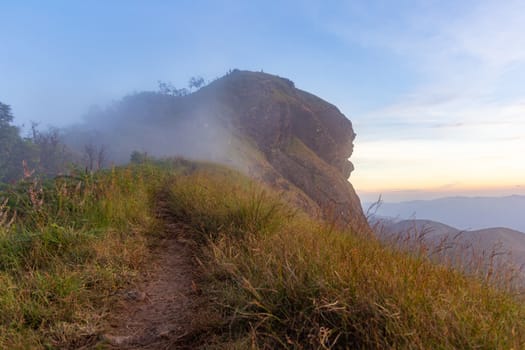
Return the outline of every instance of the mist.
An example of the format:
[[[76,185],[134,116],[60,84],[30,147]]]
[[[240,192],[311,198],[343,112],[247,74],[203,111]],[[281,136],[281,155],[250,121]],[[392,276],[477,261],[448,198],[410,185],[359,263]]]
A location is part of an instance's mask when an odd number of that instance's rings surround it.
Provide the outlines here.
[[[64,142],[82,158],[86,166],[89,158],[96,157],[95,168],[128,163],[133,152],[139,152],[150,157],[161,158],[177,156],[198,160],[233,163],[230,150],[231,140],[231,132],[226,121],[218,119],[217,106],[206,98],[201,98],[207,93],[200,91],[182,96],[176,96],[161,92],[141,92],[128,95],[104,108],[92,108],[85,116],[82,122],[63,129],[62,133]]]

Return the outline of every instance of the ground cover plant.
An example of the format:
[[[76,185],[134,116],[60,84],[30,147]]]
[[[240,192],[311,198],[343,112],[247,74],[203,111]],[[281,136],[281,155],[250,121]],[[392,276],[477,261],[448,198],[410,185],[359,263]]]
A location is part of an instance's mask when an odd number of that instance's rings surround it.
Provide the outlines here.
[[[525,307],[518,290],[473,274],[468,275],[448,266],[437,264],[424,254],[411,254],[386,245],[372,236],[313,219],[284,201],[281,194],[230,169],[209,163],[197,163],[180,160],[161,162],[146,160],[130,166],[57,178],[43,183],[31,176],[16,185],[3,188],[0,198],[0,348],[52,348],[106,347],[101,337],[116,292],[134,283],[135,275],[147,266],[151,243],[162,228],[155,208],[160,196],[165,206],[164,218],[176,224],[194,258],[196,271],[200,276],[194,289],[208,301],[199,318],[209,320],[179,339],[177,344],[194,347],[225,349],[360,349],[464,349],[524,348],[525,344]]]
[[[515,290],[500,283],[498,288],[480,276],[468,276],[451,267],[434,264],[427,256],[411,254],[386,246],[372,237],[343,229],[335,229],[328,223],[316,222],[281,201],[278,194],[226,170],[203,169],[177,179],[171,186],[173,216],[187,224],[199,241],[203,241],[204,274],[208,277],[208,287],[204,289],[224,320],[223,328],[216,334],[219,348],[285,348],[296,349],[363,348],[466,349],[523,348],[525,340],[525,308]]]
[[[147,235],[154,230],[156,223],[152,208],[153,197],[163,177],[162,171],[156,168],[144,165],[103,171],[93,174],[80,172],[74,175],[43,182],[31,176],[13,186],[6,187],[0,195],[0,311],[0,349],[30,348],[52,348],[73,347],[92,342],[96,338],[113,293],[125,284],[130,282],[147,257]]]

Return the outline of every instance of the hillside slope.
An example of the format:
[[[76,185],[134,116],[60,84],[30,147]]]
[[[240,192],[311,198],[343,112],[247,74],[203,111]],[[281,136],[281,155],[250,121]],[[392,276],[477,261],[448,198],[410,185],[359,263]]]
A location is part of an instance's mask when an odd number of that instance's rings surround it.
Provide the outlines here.
[[[0,283],[0,348],[13,349],[153,349],[157,348],[226,349],[310,349],[329,348],[382,349],[403,348],[426,349],[519,349],[525,347],[525,306],[512,286],[494,285],[484,276],[466,276],[448,267],[435,265],[427,257],[404,253],[383,245],[371,236],[315,220],[283,200],[280,194],[232,169],[208,163],[198,163],[179,160],[143,164],[91,174],[78,174],[43,184],[34,181],[23,183],[0,194]]]
[[[525,266],[525,233],[506,228],[496,227],[477,230],[461,230],[436,221],[419,219],[398,221],[386,219],[372,219],[374,230],[378,236],[390,242],[401,242],[414,248],[424,246],[432,252],[446,246],[448,250],[447,255],[452,255],[464,262],[469,260],[486,259],[492,256],[501,263],[511,263],[523,274],[520,267]]]
[[[234,70],[229,74],[213,82],[196,92],[185,96],[172,96],[156,93],[141,93],[127,97],[106,111],[92,117],[92,121],[68,132],[69,143],[80,150],[95,138],[99,144],[107,145],[108,155],[117,162],[127,162],[133,150],[159,156],[182,155],[193,159],[210,160],[233,166],[250,176],[261,180],[284,193],[288,199],[314,215],[319,215],[342,224],[350,224],[356,229],[367,230],[368,226],[362,211],[359,200],[351,184],[347,181],[354,166],[347,160],[352,154],[355,135],[351,123],[336,107],[313,95],[298,89],[289,80],[265,73]]]
[[[498,290],[483,276],[468,277],[449,267],[434,265],[426,257],[407,254],[385,246],[370,236],[346,230],[336,230],[330,225],[314,221],[280,201],[277,194],[225,169],[208,168],[198,169],[174,182],[170,188],[173,217],[184,223],[201,243],[203,270],[208,285],[203,290],[216,304],[224,318],[222,328],[205,337],[203,348],[238,349],[317,349],[321,348],[346,349],[437,349],[520,348],[524,347],[525,335],[517,322],[523,323],[519,315],[525,311],[521,302],[502,284]]]
[[[448,197],[430,200],[422,200],[408,201],[396,203],[390,202],[384,202],[378,207],[377,214],[382,216],[397,217],[404,219],[415,217],[419,219],[426,219],[444,223],[458,228],[462,230],[475,230],[490,227],[507,227],[514,230],[525,232],[525,220],[523,220],[523,212],[525,212],[525,196],[515,195],[510,196],[498,197]]]

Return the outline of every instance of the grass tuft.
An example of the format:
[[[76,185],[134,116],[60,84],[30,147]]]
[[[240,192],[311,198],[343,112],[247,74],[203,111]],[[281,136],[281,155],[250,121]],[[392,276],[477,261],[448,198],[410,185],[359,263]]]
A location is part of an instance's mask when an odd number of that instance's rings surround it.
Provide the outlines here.
[[[313,221],[280,201],[276,193],[228,171],[201,170],[177,179],[171,186],[171,208],[175,217],[184,222],[195,232],[195,238],[202,246],[203,273],[208,278],[205,292],[225,321],[216,331],[215,341],[206,343],[206,347],[225,348],[243,348],[334,349],[343,348],[372,349],[410,348],[419,349],[466,349],[523,348],[525,344],[525,307],[515,295],[473,276],[468,276],[451,267],[432,263],[427,257],[410,254],[386,246],[374,238],[350,231],[334,230],[332,226]]]
[[[372,237],[311,219],[307,215],[283,202],[283,196],[225,167],[176,159],[162,163],[151,162],[89,174],[58,178],[45,184],[33,178],[12,187],[3,187],[0,197],[0,349],[27,349],[78,348],[94,345],[104,325],[104,318],[116,291],[132,282],[137,272],[143,269],[148,257],[148,241],[160,225],[154,211],[156,200],[167,201],[172,220],[186,229],[188,238],[193,238],[196,257],[203,280],[198,282],[198,291],[208,301],[210,320],[188,337],[211,349],[478,349],[525,349],[525,307],[517,292],[474,273],[465,274],[449,265],[437,264],[425,254],[410,254],[380,242]]]
[[[147,235],[157,226],[153,208],[154,197],[165,179],[169,176],[167,171],[147,164],[139,166],[112,169],[94,174],[81,174],[69,177],[63,177],[43,183],[33,178],[7,188],[0,195],[0,293],[0,349],[34,348],[51,348],[80,347],[95,339],[103,324],[103,315],[108,308],[115,291],[131,281],[147,255]]]

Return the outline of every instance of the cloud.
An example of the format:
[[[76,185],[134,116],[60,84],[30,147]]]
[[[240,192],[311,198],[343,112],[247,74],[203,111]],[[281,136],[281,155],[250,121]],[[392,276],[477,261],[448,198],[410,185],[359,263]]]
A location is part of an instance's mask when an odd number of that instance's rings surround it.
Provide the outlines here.
[[[457,26],[448,29],[449,35],[455,37],[455,44],[452,48],[462,53],[466,53],[474,57],[483,62],[486,66],[498,68],[504,68],[511,64],[525,59],[525,36],[522,35],[525,31],[525,21],[523,21],[523,14],[525,10],[525,4],[521,1],[510,0],[502,2],[498,1],[481,1],[479,6]]]
[[[455,123],[444,123],[432,125],[431,128],[457,128],[464,127],[465,125],[465,123],[461,122],[457,122]]]
[[[503,75],[525,61],[525,22],[522,15],[525,11],[525,2],[512,0],[502,2],[490,0],[468,1],[459,2],[405,1],[392,2],[364,1],[340,2],[329,12],[323,12],[319,5],[312,16],[317,24],[351,46],[357,45],[363,48],[373,48],[385,51],[390,57],[400,56],[422,77],[422,81],[411,93],[401,98],[405,101],[410,99],[412,106],[427,107],[445,105],[463,105],[473,101],[484,102],[492,98]]]
[[[483,188],[506,188],[505,193],[516,193],[519,189],[513,185],[519,183],[525,174],[521,153],[525,146],[525,100],[522,94],[509,90],[525,71],[525,23],[522,19],[525,3],[515,1],[501,2],[484,1],[472,5],[470,11],[459,11],[447,19],[438,11],[434,14],[413,12],[405,17],[404,30],[379,31],[370,36],[368,43],[405,57],[423,78],[410,92],[398,97],[396,101],[356,117],[359,137],[353,161],[356,167],[352,180],[357,189],[368,195],[378,189],[390,196],[402,199],[458,193],[480,194]],[[355,40],[358,36],[354,33],[348,40]]]
[[[318,2],[309,0],[310,16],[317,25],[346,43],[350,47],[359,46],[362,50],[370,49],[381,50],[387,57],[401,57],[420,78],[408,93],[397,96],[397,101],[375,108],[353,118],[357,126],[372,133],[366,134],[358,130],[360,137],[374,137],[393,136],[392,131],[406,130],[409,134],[413,132],[420,133],[422,138],[433,137],[440,139],[446,135],[429,129],[461,129],[467,133],[475,129],[474,137],[482,126],[493,127],[496,120],[500,129],[503,124],[508,124],[508,130],[496,130],[507,134],[524,130],[525,110],[519,92],[512,96],[509,91],[509,82],[517,80],[514,70],[522,70],[525,77],[525,22],[522,18],[525,8],[525,3],[513,0],[502,2],[487,0],[458,2],[400,1],[395,3],[375,1],[336,2],[329,11]],[[411,136],[398,132],[399,137]],[[378,132],[382,128],[384,133]]]

